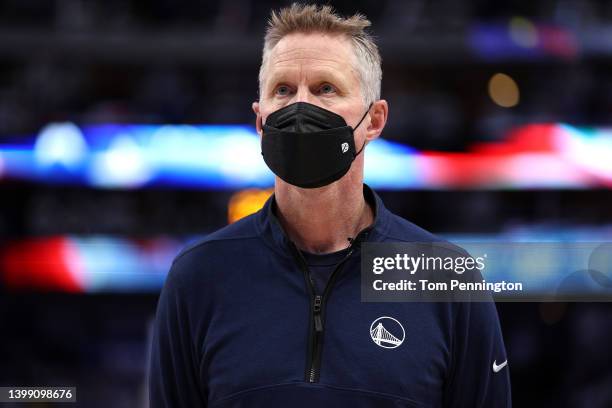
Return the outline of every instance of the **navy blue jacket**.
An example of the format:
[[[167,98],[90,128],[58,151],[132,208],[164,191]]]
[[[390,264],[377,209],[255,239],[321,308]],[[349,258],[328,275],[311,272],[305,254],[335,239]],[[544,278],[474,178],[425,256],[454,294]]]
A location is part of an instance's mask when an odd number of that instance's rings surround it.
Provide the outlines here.
[[[503,365],[506,355],[495,304],[491,302],[394,302],[360,302],[360,242],[423,242],[440,241],[437,237],[388,211],[379,197],[364,184],[364,195],[374,206],[375,220],[372,226],[359,234],[343,264],[333,273],[323,294],[314,293],[299,252],[287,237],[274,214],[274,195],[259,212],[221,229],[186,247],[175,258],[159,299],[154,330],[149,375],[150,407],[379,407],[511,407],[509,367]],[[374,321],[383,316],[393,317],[405,330],[404,341],[396,348],[382,347],[373,340],[370,330]]]

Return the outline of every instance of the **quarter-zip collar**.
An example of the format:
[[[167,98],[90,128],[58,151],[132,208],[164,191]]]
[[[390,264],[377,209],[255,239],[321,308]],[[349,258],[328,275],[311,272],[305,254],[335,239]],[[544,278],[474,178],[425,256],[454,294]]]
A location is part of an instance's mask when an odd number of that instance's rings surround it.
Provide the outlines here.
[[[259,233],[266,243],[279,253],[286,256],[291,256],[291,251],[290,247],[291,243],[275,213],[276,207],[275,195],[272,194],[258,213],[255,219],[256,226]],[[360,231],[356,238],[359,242],[367,241],[372,242],[381,241],[386,235],[389,223],[389,219],[392,215],[385,207],[381,199],[365,182],[363,185],[363,193],[366,200],[372,207],[374,215],[374,220],[372,224]]]

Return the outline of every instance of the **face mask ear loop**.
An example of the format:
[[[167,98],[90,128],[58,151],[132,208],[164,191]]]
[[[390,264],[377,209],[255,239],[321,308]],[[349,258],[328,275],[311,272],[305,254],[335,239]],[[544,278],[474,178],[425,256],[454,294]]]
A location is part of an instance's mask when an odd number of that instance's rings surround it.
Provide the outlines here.
[[[354,154],[353,158],[357,157],[363,150],[365,146],[366,142],[364,139],[364,144],[363,142],[362,146],[359,151],[355,154]]]
[[[356,130],[365,118],[368,113],[370,109],[373,104],[373,102],[371,102],[366,111],[358,123],[353,129],[353,133],[355,129]],[[365,146],[366,142],[366,140],[364,140],[364,142],[358,152],[353,156],[354,158],[358,156],[363,150]]]
[[[353,129],[353,133],[356,130],[365,118],[367,114],[368,114],[370,109],[373,104],[373,101],[368,107],[364,114],[358,123]]]

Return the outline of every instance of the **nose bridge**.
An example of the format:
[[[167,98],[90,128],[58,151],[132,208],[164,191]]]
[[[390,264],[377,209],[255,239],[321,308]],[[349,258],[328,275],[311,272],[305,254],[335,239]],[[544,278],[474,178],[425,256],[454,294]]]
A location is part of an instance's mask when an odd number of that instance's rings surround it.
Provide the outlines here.
[[[304,102],[313,103],[312,96],[312,95],[308,86],[305,82],[306,81],[301,81],[303,82],[300,82],[296,91],[295,97],[295,101],[293,102]]]

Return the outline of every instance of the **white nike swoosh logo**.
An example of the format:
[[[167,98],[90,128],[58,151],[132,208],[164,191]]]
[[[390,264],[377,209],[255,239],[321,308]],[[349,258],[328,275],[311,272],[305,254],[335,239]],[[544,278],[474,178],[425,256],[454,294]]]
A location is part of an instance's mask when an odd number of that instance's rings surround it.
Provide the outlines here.
[[[499,365],[497,365],[495,360],[494,360],[492,368],[495,373],[499,372],[501,369],[507,365],[507,360],[506,360],[502,363]]]

